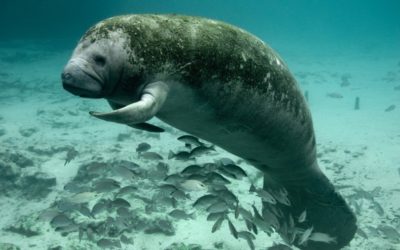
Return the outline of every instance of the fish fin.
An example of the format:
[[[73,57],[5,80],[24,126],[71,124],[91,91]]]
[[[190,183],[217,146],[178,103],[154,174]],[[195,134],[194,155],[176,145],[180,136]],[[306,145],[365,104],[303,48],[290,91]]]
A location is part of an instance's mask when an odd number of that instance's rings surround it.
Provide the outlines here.
[[[169,152],[168,159],[172,159],[175,155],[175,154],[171,149]]]

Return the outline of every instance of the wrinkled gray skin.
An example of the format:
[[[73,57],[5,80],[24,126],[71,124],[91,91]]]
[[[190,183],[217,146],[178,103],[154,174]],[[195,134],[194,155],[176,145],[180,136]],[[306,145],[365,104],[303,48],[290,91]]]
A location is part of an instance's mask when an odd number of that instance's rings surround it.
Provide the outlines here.
[[[314,133],[310,113],[295,80],[277,54],[262,41],[241,29],[221,22],[195,17],[168,15],[134,15],[110,18],[94,26],[83,36],[63,72],[62,77],[64,88],[72,93],[83,97],[107,99],[114,111],[106,113],[90,112],[94,116],[104,120],[125,124],[140,129],[159,132],[163,130],[145,122],[154,116],[179,129],[209,141],[246,160],[264,173],[264,190],[277,190],[283,187],[288,191],[291,206],[276,204],[285,216],[279,219],[280,228],[276,228],[283,238],[288,237],[289,217],[296,218],[307,209],[307,221],[294,226],[305,229],[313,226],[315,232],[322,232],[336,238],[336,243],[327,244],[309,241],[307,245],[299,245],[297,240],[293,243],[302,249],[339,249],[350,242],[356,230],[356,219],[343,199],[320,170],[317,163]]]

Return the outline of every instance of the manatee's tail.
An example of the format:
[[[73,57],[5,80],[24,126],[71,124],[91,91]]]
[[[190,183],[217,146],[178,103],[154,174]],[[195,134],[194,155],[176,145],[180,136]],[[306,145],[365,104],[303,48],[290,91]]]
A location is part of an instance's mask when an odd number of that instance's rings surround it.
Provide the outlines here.
[[[357,229],[355,216],[341,195],[335,191],[334,187],[327,177],[320,172],[308,176],[300,185],[292,185],[287,182],[282,187],[286,189],[285,193],[290,201],[290,205],[279,202],[273,204],[264,202],[264,210],[272,210],[279,211],[277,218],[279,221],[279,226],[276,230],[286,242],[304,250],[337,250],[342,248],[348,244],[353,238]],[[264,177],[264,190],[277,194],[277,185],[273,184],[273,178]]]

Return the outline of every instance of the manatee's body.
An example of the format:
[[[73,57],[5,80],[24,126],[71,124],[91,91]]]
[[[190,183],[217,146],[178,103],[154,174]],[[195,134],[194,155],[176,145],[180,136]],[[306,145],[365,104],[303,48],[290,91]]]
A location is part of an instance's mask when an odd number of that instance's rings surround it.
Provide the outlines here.
[[[272,190],[284,187],[288,192],[292,206],[278,205],[286,217],[280,219],[281,226],[277,231],[285,238],[291,233],[286,230],[290,216],[297,217],[307,209],[307,221],[298,227],[306,229],[313,226],[315,232],[321,232],[337,238],[335,244],[308,242],[307,246],[298,246],[303,249],[339,249],[352,239],[356,229],[355,218],[344,201],[319,169],[316,159],[315,139],[310,113],[295,80],[281,59],[259,39],[240,29],[224,23],[202,18],[170,15],[132,15],[108,19],[91,28],[82,39],[63,74],[64,87],[75,94],[87,97],[105,97],[116,111],[107,114],[93,113],[97,117],[107,120],[126,124],[143,129],[154,129],[144,122],[154,116],[175,127],[209,141],[246,160],[265,173],[264,189]]]

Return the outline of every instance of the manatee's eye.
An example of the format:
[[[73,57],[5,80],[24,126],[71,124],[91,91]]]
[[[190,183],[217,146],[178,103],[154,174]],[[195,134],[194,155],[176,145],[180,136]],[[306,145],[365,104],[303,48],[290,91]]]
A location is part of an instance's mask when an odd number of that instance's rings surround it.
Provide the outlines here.
[[[106,63],[106,58],[103,56],[99,55],[95,55],[93,58],[94,62],[98,65],[100,66],[104,66]]]

